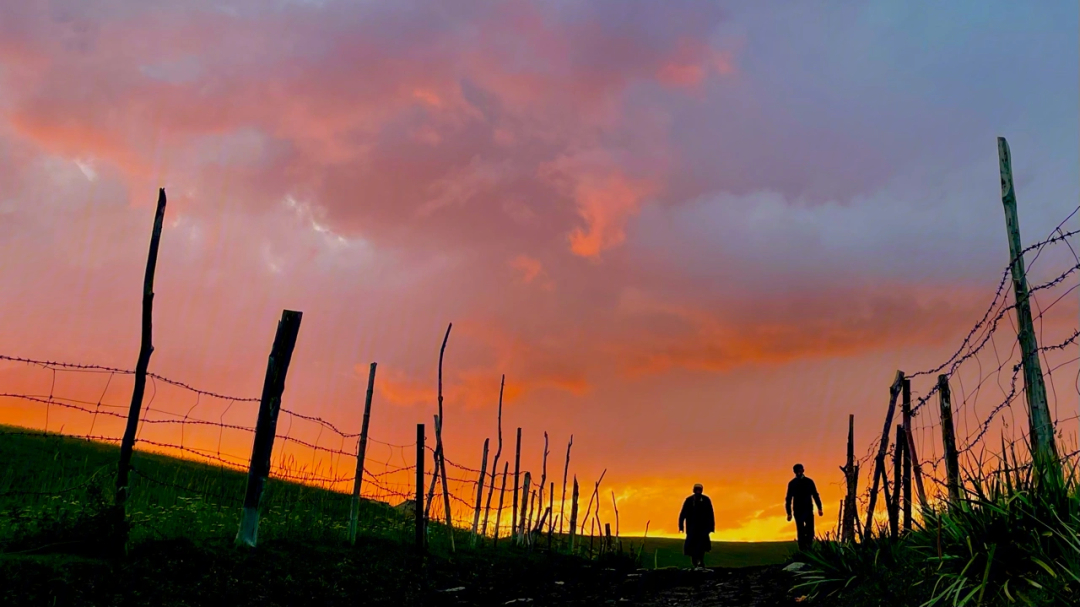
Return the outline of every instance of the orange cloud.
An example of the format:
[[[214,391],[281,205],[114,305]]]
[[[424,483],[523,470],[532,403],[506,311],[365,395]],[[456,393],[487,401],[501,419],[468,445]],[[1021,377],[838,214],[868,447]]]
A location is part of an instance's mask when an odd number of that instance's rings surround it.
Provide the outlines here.
[[[867,292],[840,289],[833,296],[808,294],[793,295],[782,301],[768,301],[755,305],[744,303],[738,308],[718,303],[714,309],[668,300],[633,290],[624,291],[616,313],[625,320],[637,323],[662,322],[664,330],[645,331],[621,344],[611,343],[604,347],[622,362],[624,372],[635,377],[660,373],[676,368],[704,371],[724,371],[746,363],[779,364],[801,359],[848,356],[885,347],[943,343],[980,316],[983,292],[957,290],[948,294],[920,289],[914,285],[889,285]],[[842,310],[836,310],[833,301],[846,301]]]
[[[630,178],[624,170],[616,165],[614,158],[604,152],[593,151],[584,153],[565,155],[542,167],[541,174],[546,177],[571,196],[575,203],[579,216],[585,221],[585,227],[575,227],[568,236],[571,252],[582,257],[597,258],[601,252],[619,245],[625,240],[625,227],[628,220],[638,213],[642,200],[657,190],[657,185],[650,178]]]
[[[539,278],[538,285],[545,290],[550,290],[554,287],[554,283],[547,275],[542,263],[538,260],[523,254],[515,257],[507,264],[519,274],[518,279],[525,284],[531,284]]]

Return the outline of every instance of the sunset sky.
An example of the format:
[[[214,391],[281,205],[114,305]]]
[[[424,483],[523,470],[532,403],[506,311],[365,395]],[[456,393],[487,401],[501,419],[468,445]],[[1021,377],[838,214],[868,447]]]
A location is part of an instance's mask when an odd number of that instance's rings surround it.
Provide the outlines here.
[[[602,495],[618,495],[622,533],[675,534],[679,505],[697,481],[715,501],[719,540],[790,539],[795,529],[783,520],[783,492],[796,460],[819,482],[830,526],[836,520],[848,414],[854,413],[860,455],[878,432],[894,373],[932,368],[949,357],[988,305],[1008,259],[995,137],[1007,137],[1013,151],[1022,235],[1027,243],[1046,237],[1080,200],[1080,44],[1077,2],[677,1],[268,1],[26,0],[0,5],[0,354],[132,368],[138,354],[140,290],[158,187],[169,194],[157,273],[152,371],[217,392],[258,397],[276,322],[284,308],[304,312],[284,406],[358,430],[369,362],[379,362],[371,433],[382,441],[410,443],[418,422],[432,422],[439,346],[448,323],[454,322],[445,359],[447,457],[479,468],[482,439],[494,436],[500,374],[507,374],[503,462],[522,426],[528,468],[538,476],[543,431],[549,432],[557,482],[568,436],[574,434],[573,472],[588,489],[606,467]],[[1075,291],[1058,307],[1044,344],[1075,329],[1079,312]],[[41,427],[35,409],[0,403],[0,422]],[[1072,258],[1051,255],[1033,270],[1033,280],[1054,276]],[[0,366],[0,382],[18,383],[19,366]],[[101,387],[71,386],[90,402]],[[1061,396],[1061,407],[1078,407],[1075,392]]]

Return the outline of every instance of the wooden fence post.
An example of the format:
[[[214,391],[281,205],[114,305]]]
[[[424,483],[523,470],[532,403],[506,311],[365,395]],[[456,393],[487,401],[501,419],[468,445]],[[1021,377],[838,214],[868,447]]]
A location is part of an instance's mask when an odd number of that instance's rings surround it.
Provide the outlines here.
[[[572,499],[571,508],[571,515],[569,523],[569,549],[571,553],[573,553],[576,528],[578,516],[579,486],[575,475],[573,479]]]
[[[543,507],[544,491],[547,485],[546,472],[547,461],[549,453],[548,445],[549,445],[548,435],[546,431],[544,433],[544,447],[542,465],[542,474],[539,486],[538,487],[538,506],[542,511]]]
[[[619,522],[619,513],[615,496],[614,491],[612,491],[612,498],[614,513],[615,513],[616,523],[615,539],[617,543],[619,543],[619,551],[621,554],[621,543],[619,539],[620,535]]]
[[[518,426],[516,436],[515,460],[514,481],[512,504],[512,522],[511,537],[516,537],[518,530],[519,489],[520,487],[520,461],[521,445],[522,429]]]
[[[115,503],[122,516],[128,492],[128,477],[145,388],[148,365],[153,350],[152,339],[152,330],[153,284],[166,203],[165,189],[161,188],[159,192],[143,285],[140,350],[136,366],[133,391],[124,433],[121,444],[116,482]]]
[[[366,453],[367,442],[374,383],[377,363],[372,362],[370,366],[367,390],[365,400],[364,413],[361,432],[358,445],[356,471],[350,512],[349,535],[350,544],[355,544],[357,532],[360,497]]]
[[[240,528],[236,537],[236,544],[251,547],[256,546],[260,503],[265,483],[270,472],[272,449],[286,376],[298,335],[302,312],[285,310],[279,322],[269,359],[263,387],[253,445]]]
[[[518,522],[516,531],[517,543],[521,545],[524,541],[524,535],[523,531],[527,528],[526,516],[528,504],[531,480],[531,473],[527,470],[524,474],[524,481],[520,503],[520,513],[518,517]]]
[[[485,439],[483,449],[482,464],[479,477],[477,483],[477,494],[472,531],[471,544],[475,546],[477,542],[479,525],[483,494],[484,485],[486,477],[489,443],[489,439]]]
[[[960,504],[960,489],[958,455],[956,447],[951,405],[951,392],[947,374],[938,375],[938,388],[940,400],[940,408],[944,453],[947,476],[947,483],[949,498],[952,505]]]
[[[451,508],[448,490],[447,474],[443,449],[440,447],[438,450],[440,454],[438,460],[438,472],[441,476],[441,481],[446,523],[451,554],[456,551],[454,539],[454,531]],[[441,433],[443,422],[441,416],[435,418],[435,428],[436,440],[438,444],[442,445]]]
[[[414,510],[415,528],[415,541],[417,550],[421,554],[425,553],[426,525],[424,502],[424,484],[425,434],[425,427],[422,423],[417,425],[416,448],[416,501]]]
[[[497,466],[499,462],[503,445],[501,425],[503,394],[505,383],[505,375],[502,375],[498,405],[498,444],[496,453],[494,457],[491,469],[491,480],[486,503],[485,510],[481,532],[481,536],[486,536],[491,505],[497,473]]]
[[[854,540],[855,534],[855,521],[857,517],[856,505],[858,476],[858,467],[855,463],[854,456],[854,416],[852,413],[849,417],[849,429],[847,445],[847,460],[846,465],[843,469],[845,475],[847,492],[844,502],[841,530],[841,541],[850,542]]]
[[[873,519],[879,486],[882,479],[885,475],[885,459],[889,441],[890,431],[895,411],[895,405],[901,389],[900,385],[904,376],[902,371],[897,371],[896,378],[890,388],[890,399],[879,449],[875,462],[875,469],[872,487],[869,497],[869,503],[866,522],[864,529],[864,541],[870,539],[873,534]]]
[[[571,450],[573,441],[573,436],[571,433],[568,444],[564,469],[564,474],[562,486],[562,491],[560,505],[559,530],[560,536],[563,532],[563,520],[565,513],[565,507],[566,489],[569,463],[570,463]]]
[[[1018,221],[1017,204],[1012,173],[1010,148],[1005,138],[999,136],[997,140],[999,157],[1002,202],[1004,207],[1011,260],[1011,273],[1014,290],[1015,306],[1018,324],[1018,340],[1021,347],[1023,374],[1029,414],[1029,434],[1032,446],[1033,458],[1038,474],[1047,480],[1054,479],[1057,483],[1062,479],[1055,442],[1053,421],[1048,408],[1046,390],[1038,353],[1038,346],[1032,320],[1030,301]]]
[[[904,504],[903,511],[903,523],[905,532],[911,532],[913,520],[912,509],[912,469],[911,452],[907,448],[907,441],[905,436],[898,436],[897,442],[903,442],[905,447],[903,451],[903,500]],[[905,434],[911,429],[911,399],[910,380],[905,377],[902,384],[902,408],[903,426]]]
[[[494,538],[493,547],[497,547],[500,529],[501,515],[503,510],[509,462],[504,462],[504,469],[500,491],[500,495],[496,517],[494,532]]]
[[[899,424],[896,428],[896,437],[893,458],[893,471],[894,477],[892,507],[890,513],[890,528],[891,538],[895,541],[899,535],[900,505],[902,481],[901,481],[904,446],[906,443],[903,439],[903,426]]]

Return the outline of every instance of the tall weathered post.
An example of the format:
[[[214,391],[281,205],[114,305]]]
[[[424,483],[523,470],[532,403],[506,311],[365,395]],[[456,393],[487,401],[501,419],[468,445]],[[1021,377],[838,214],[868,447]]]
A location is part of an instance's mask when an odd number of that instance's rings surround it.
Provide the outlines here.
[[[841,541],[850,542],[855,539],[855,520],[857,516],[856,506],[858,473],[858,467],[855,463],[854,452],[854,417],[852,413],[849,417],[849,430],[847,444],[847,458],[846,465],[842,469],[845,475],[847,492],[843,504],[843,515],[841,529]]]
[[[351,544],[355,544],[357,532],[360,498],[365,460],[374,383],[377,363],[372,362],[370,366],[361,433],[359,439],[357,455],[356,470],[350,511],[349,534],[349,540]]]
[[[911,425],[911,395],[910,380],[905,377],[902,384],[902,409],[904,436],[897,435],[897,443],[904,442],[903,459],[903,498],[904,532],[911,532],[913,520],[912,505],[912,469],[911,452],[907,448],[907,442],[906,433],[910,431]]]
[[[256,546],[260,503],[264,487],[270,472],[272,449],[286,376],[295,345],[302,316],[302,312],[285,310],[279,322],[269,359],[263,387],[253,445],[240,528],[236,537],[236,544],[251,547]]]
[[[122,514],[128,492],[128,479],[130,466],[144,394],[149,360],[154,349],[152,343],[152,330],[153,286],[166,202],[165,189],[161,188],[159,192],[143,285],[140,350],[136,366],[133,391],[124,435],[121,442],[118,472],[116,480],[115,502]]]
[[[1002,202],[1004,207],[1011,262],[1010,266],[1016,304],[1015,308],[1018,324],[1018,339],[1021,349],[1024,382],[1029,414],[1029,433],[1034,461],[1038,475],[1043,480],[1061,481],[1061,471],[1059,465],[1054,433],[1054,425],[1048,408],[1046,390],[1038,353],[1038,346],[1034,330],[1020,234],[1010,149],[1005,138],[998,137],[998,147]]]
[[[944,454],[947,477],[947,485],[950,502],[953,506],[960,503],[960,485],[958,455],[955,438],[955,432],[953,423],[951,403],[951,391],[947,375],[938,375],[938,389],[940,400],[940,412],[942,429]]]

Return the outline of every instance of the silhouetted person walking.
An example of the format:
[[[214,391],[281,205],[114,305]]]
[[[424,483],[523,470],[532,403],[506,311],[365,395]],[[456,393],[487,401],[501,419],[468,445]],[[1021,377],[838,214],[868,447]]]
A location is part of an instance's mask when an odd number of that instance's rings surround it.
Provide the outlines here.
[[[816,502],[818,516],[823,516],[822,504],[814,481],[804,475],[804,468],[801,464],[797,464],[792,468],[796,476],[789,483],[785,503],[788,522],[792,520],[793,514],[796,522],[798,545],[800,550],[808,550],[811,546],[815,537],[813,512],[813,506]]]
[[[704,553],[712,550],[709,536],[715,529],[714,511],[710,499],[702,493],[704,487],[700,484],[695,484],[693,488],[693,494],[685,499],[679,518],[679,532],[686,531],[686,539],[684,545],[684,554],[691,557],[693,567],[704,567]]]

